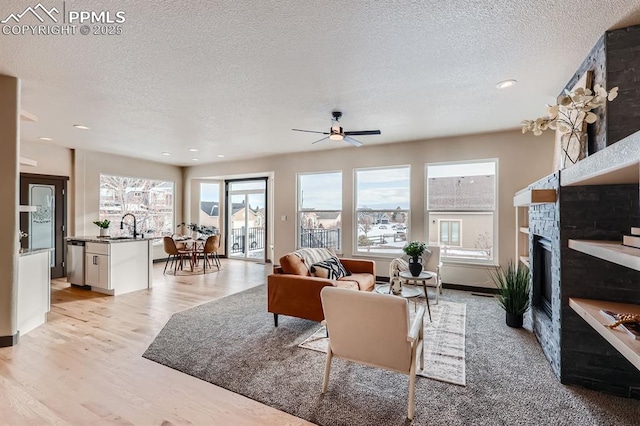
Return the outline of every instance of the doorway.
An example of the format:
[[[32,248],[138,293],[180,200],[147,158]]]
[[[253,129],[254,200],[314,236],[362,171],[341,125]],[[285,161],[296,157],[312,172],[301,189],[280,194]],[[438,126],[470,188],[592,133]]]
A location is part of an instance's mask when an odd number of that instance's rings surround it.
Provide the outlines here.
[[[267,196],[267,178],[261,178],[234,180],[225,180],[225,188],[227,204],[226,215],[227,232],[226,245],[226,253],[232,258],[264,262],[266,258],[266,240],[267,208],[266,204]]]
[[[52,249],[51,262],[51,278],[60,278],[66,275],[65,263],[66,259],[65,247],[66,231],[66,193],[68,177],[20,173],[20,205],[36,206],[36,212],[20,213],[20,230],[28,235],[21,239],[21,247],[31,249],[39,249],[48,248]]]

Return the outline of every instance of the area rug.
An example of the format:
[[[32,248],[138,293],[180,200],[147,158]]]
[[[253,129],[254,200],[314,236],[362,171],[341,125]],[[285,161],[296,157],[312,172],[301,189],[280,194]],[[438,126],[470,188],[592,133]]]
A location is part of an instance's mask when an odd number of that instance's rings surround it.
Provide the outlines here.
[[[424,329],[425,345],[424,370],[418,369],[417,375],[462,386],[466,386],[465,367],[465,339],[466,305],[461,303],[441,301],[437,304],[431,306],[431,312],[432,322],[429,321],[428,313],[425,313],[424,322]],[[300,347],[326,353],[328,342],[326,335],[326,328],[322,326],[299,345]],[[411,309],[411,320],[413,320],[415,310]]]
[[[174,314],[144,354],[146,358],[319,425],[483,425],[636,425],[640,414],[640,402],[562,385],[554,375],[531,329],[531,320],[527,317],[524,330],[505,327],[504,313],[493,298],[476,297],[467,292],[445,290],[440,300],[466,304],[466,387],[424,378],[416,380],[416,413],[412,423],[407,422],[408,376],[334,359],[327,394],[320,394],[326,357],[319,353],[297,346],[320,326],[317,322],[281,316],[278,327],[274,328],[272,315],[266,312],[266,285],[261,286]]]

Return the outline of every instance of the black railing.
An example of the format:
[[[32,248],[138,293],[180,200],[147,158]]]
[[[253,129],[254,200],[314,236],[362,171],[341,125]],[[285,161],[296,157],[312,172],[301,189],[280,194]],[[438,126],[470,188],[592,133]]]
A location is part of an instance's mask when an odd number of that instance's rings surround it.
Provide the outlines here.
[[[330,248],[336,250],[340,250],[340,229],[307,228],[300,228],[300,248],[316,248],[321,247]]]
[[[249,250],[257,250],[264,249],[265,241],[265,227],[250,227],[248,230],[248,242],[247,242]],[[245,227],[232,229],[232,233],[230,245],[231,245],[230,249],[231,253],[241,253],[245,252],[245,228]]]

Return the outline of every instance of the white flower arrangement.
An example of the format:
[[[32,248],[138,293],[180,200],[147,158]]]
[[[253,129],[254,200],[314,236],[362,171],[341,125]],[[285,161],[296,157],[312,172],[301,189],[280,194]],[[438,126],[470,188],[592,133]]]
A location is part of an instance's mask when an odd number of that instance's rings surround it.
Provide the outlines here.
[[[587,88],[579,88],[573,91],[565,90],[565,94],[558,97],[556,105],[547,105],[547,116],[538,118],[534,120],[525,120],[521,122],[523,134],[529,131],[538,136],[548,129],[557,130],[561,133],[562,150],[569,160],[574,164],[580,159],[579,155],[574,160],[569,153],[569,146],[574,140],[580,144],[580,152],[584,147],[586,140],[584,127],[585,123],[591,124],[597,122],[598,116],[591,111],[602,106],[608,101],[613,101],[618,95],[618,86],[608,91],[596,83],[593,91]]]

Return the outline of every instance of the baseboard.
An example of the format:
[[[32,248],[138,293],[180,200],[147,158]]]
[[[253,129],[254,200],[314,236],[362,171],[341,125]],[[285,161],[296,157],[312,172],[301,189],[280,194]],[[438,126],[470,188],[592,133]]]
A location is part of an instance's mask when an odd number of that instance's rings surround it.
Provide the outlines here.
[[[463,285],[455,284],[451,284],[443,283],[442,287],[446,289],[458,290],[470,292],[487,294],[492,295],[498,293],[497,289],[493,288],[480,287]],[[376,276],[376,283],[389,283],[390,279],[389,277],[380,276]]]
[[[5,347],[14,346],[18,344],[19,340],[19,330],[15,335],[11,336],[0,336],[0,347]]]
[[[493,288],[480,287],[455,284],[449,284],[443,283],[443,288],[447,289],[458,290],[476,293],[480,293],[490,295],[496,294],[498,293],[497,289]]]

